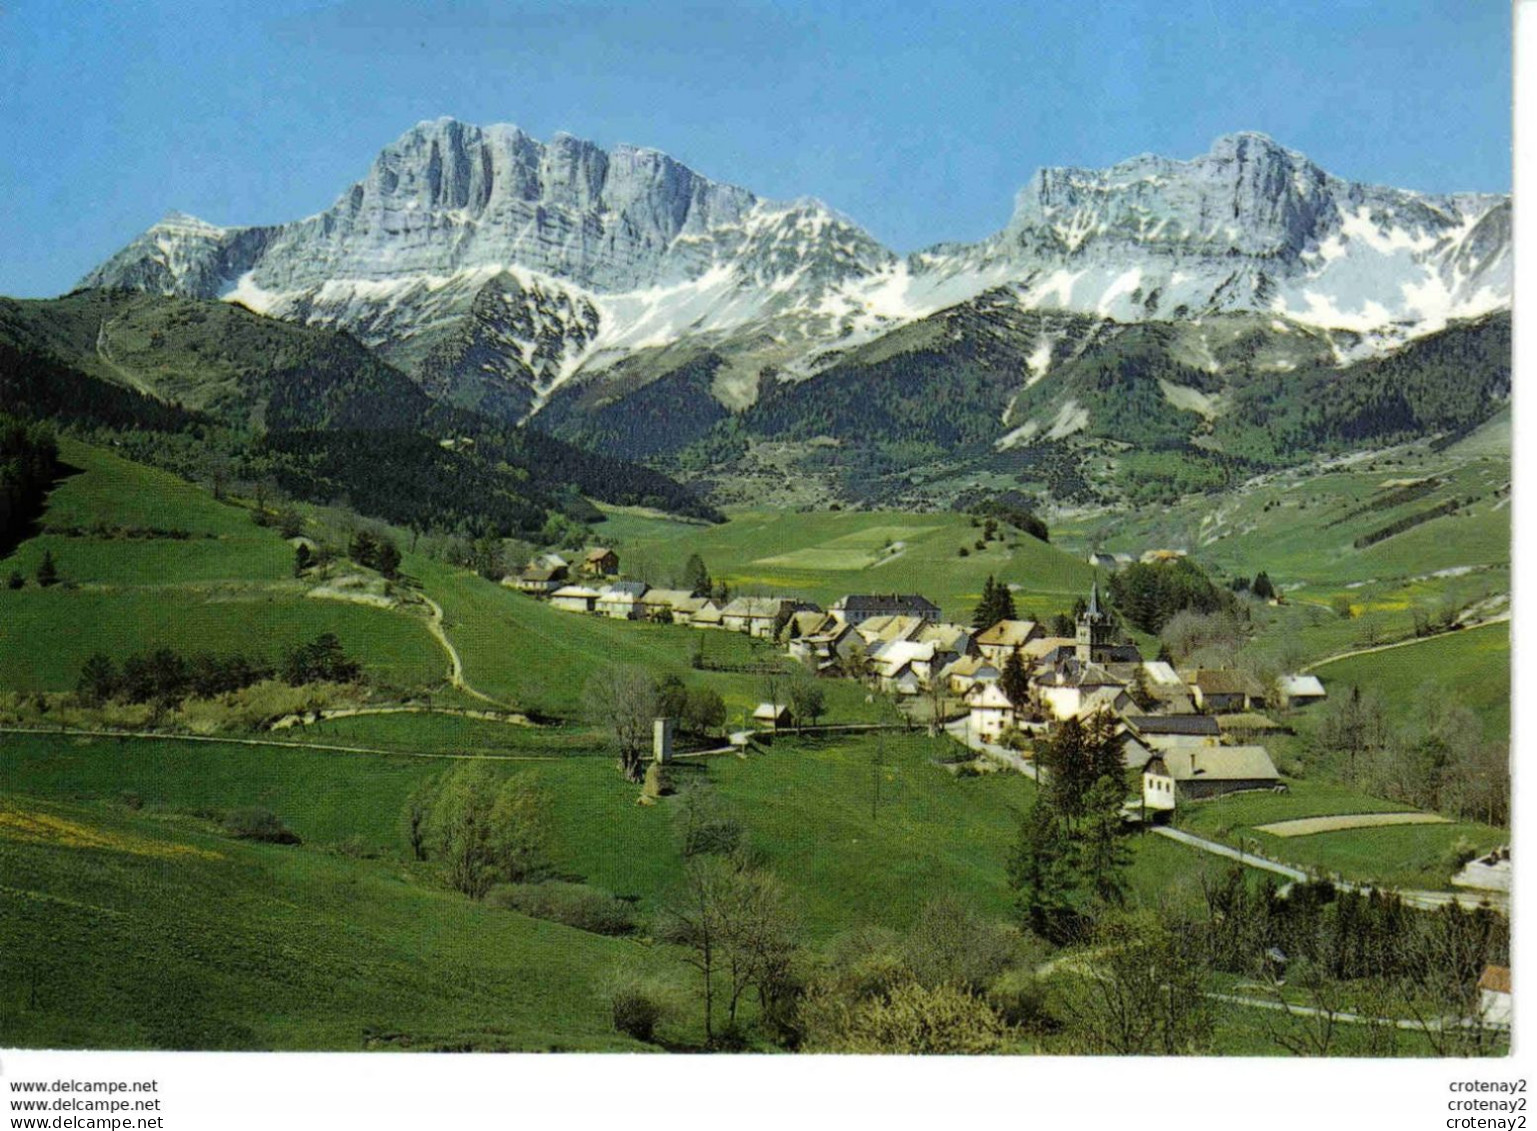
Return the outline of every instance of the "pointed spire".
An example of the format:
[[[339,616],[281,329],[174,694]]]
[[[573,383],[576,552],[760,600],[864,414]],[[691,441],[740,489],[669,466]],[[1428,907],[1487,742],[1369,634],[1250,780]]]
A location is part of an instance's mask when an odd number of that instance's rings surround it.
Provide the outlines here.
[[[1101,615],[1100,611],[1097,578],[1093,583],[1091,591],[1091,597],[1086,612],[1088,617],[1097,619]]]

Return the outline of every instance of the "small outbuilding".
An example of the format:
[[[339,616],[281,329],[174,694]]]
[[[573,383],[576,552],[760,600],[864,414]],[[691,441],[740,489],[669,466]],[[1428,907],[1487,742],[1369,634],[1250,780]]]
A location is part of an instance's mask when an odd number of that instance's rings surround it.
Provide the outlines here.
[[[765,729],[776,730],[788,727],[792,724],[792,716],[788,705],[765,702],[759,704],[752,714],[752,719],[755,724]]]

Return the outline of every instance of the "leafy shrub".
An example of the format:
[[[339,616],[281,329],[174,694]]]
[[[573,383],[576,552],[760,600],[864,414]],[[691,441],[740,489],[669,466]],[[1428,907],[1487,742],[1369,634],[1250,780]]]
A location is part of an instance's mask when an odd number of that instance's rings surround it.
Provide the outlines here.
[[[280,818],[270,810],[259,807],[250,807],[235,810],[226,815],[223,822],[224,832],[238,839],[245,839],[277,844],[294,845],[301,843],[300,838],[285,826]]]
[[[614,1029],[640,1041],[649,1043],[653,1041],[655,1029],[662,1016],[663,1011],[660,1003],[642,987],[631,985],[615,989],[611,997],[611,1015]]]
[[[622,935],[632,932],[636,925],[634,909],[630,904],[600,889],[583,884],[553,881],[539,884],[523,883],[495,885],[487,894],[487,903],[494,907],[521,912],[532,917],[560,923],[582,930],[604,935]]]
[[[1003,1021],[1012,1027],[1032,1033],[1054,1032],[1062,1025],[1048,1007],[1046,987],[1029,971],[1009,971],[996,980],[987,995],[988,1002]]]

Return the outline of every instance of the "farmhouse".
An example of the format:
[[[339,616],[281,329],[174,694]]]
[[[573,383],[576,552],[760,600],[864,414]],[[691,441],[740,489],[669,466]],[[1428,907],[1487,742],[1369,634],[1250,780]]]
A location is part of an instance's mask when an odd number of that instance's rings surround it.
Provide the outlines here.
[[[641,613],[646,620],[673,623],[677,622],[677,611],[688,602],[697,600],[689,590],[652,588],[646,591],[641,602]]]
[[[870,652],[870,662],[883,690],[913,696],[928,686],[933,674],[935,646],[910,640],[902,640],[883,644]]]
[[[618,619],[638,620],[643,614],[642,599],[647,591],[646,583],[635,581],[614,582],[599,591],[595,605],[595,611],[600,615]]]
[[[1293,674],[1282,676],[1278,682],[1278,690],[1286,708],[1293,708],[1320,701],[1326,698],[1326,692],[1319,678],[1312,675]]]
[[[835,663],[844,663],[849,661],[857,649],[863,649],[863,643],[853,626],[833,618],[827,618],[820,629],[813,633],[792,639],[788,645],[789,654],[800,662],[809,664],[814,663],[820,668]]]
[[[963,656],[943,669],[942,674],[952,692],[963,695],[978,683],[995,682],[1001,677],[1001,667],[981,655]]]
[[[1161,752],[1170,752],[1190,746],[1217,746],[1221,739],[1221,731],[1217,719],[1211,716],[1191,714],[1163,716],[1127,715],[1124,720],[1131,732],[1146,745]]]
[[[728,630],[742,632],[761,638],[773,638],[776,628],[783,625],[794,612],[801,611],[818,611],[808,602],[782,597],[739,597],[727,604],[721,611],[722,626]]]
[[[831,610],[850,623],[856,625],[872,617],[897,615],[917,617],[926,621],[939,621],[941,616],[940,608],[921,595],[907,594],[887,594],[883,595],[848,595],[836,601]]]
[[[1130,705],[1129,696],[1124,698],[1124,684],[1099,665],[1070,661],[1050,675],[1036,681],[1037,694],[1043,706],[1058,720],[1080,717],[1088,710],[1123,702],[1121,710]],[[1093,694],[1102,689],[1112,689],[1112,694],[1108,697]]]
[[[518,590],[537,596],[549,596],[564,585],[567,579],[568,569],[564,566],[553,566],[529,564],[511,580]],[[504,578],[503,585],[508,584],[509,580]]]
[[[1200,747],[1190,746],[1158,755],[1146,764],[1143,775],[1143,799],[1147,809],[1172,810],[1177,803],[1203,800],[1236,792],[1277,788],[1279,775],[1267,751],[1259,746]]]
[[[997,742],[1005,732],[1015,728],[1017,721],[1017,713],[1013,704],[997,683],[977,683],[966,693],[965,698],[968,708],[968,726],[973,737],[984,742]]]
[[[904,615],[877,615],[852,624],[865,646],[872,650],[881,644],[916,638],[926,623],[921,617]]]
[[[592,613],[599,596],[598,590],[578,585],[567,585],[556,590],[551,594],[550,604],[555,608],[570,612]]]
[[[619,561],[617,553],[611,549],[599,547],[588,551],[584,558],[581,569],[584,574],[595,576],[616,576],[619,571]]]
[[[1001,620],[977,635],[975,639],[976,646],[983,656],[1001,667],[1011,655],[1021,650],[1028,643],[1045,637],[1045,630],[1036,621],[1016,620]]]
[[[1205,712],[1216,713],[1245,711],[1252,707],[1264,705],[1264,690],[1257,680],[1241,672],[1219,669],[1198,669],[1187,674],[1186,680],[1196,707]]]
[[[674,623],[682,625],[691,625],[696,617],[708,608],[714,608],[718,613],[719,607],[711,598],[691,595],[673,604],[673,617]]]

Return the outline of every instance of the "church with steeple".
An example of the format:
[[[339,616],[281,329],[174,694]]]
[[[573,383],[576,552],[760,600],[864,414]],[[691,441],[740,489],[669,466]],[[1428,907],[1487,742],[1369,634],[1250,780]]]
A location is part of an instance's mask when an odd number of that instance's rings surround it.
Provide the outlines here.
[[[1077,619],[1076,632],[1075,657],[1079,662],[1102,664],[1114,661],[1117,649],[1113,640],[1114,621],[1101,609],[1097,581],[1093,585],[1087,606]]]

